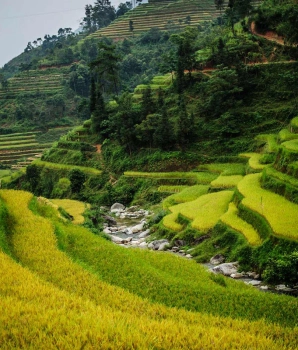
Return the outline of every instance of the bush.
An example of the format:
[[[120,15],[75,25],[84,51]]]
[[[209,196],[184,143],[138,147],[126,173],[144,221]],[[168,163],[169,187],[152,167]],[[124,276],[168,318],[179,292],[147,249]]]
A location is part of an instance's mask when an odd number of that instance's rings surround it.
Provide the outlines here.
[[[69,179],[71,183],[71,191],[74,193],[79,193],[81,190],[86,179],[86,177],[84,173],[80,170],[78,169],[74,169],[70,171],[69,175]]]
[[[263,277],[266,282],[274,284],[279,283],[284,283],[290,286],[295,286],[298,282],[298,251],[294,251],[294,252],[288,255],[282,255],[277,258],[272,258],[270,259],[266,268],[263,274]]]
[[[60,178],[57,184],[55,185],[51,196],[54,198],[61,198],[66,197],[69,192],[71,185],[71,181],[67,178]]]

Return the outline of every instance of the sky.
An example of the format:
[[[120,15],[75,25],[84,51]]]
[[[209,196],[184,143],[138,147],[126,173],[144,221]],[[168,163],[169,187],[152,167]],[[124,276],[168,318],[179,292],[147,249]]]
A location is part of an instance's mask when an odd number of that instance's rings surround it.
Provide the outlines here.
[[[85,7],[86,4],[94,4],[95,0],[4,0],[0,0],[0,68],[10,60],[23,52],[28,43],[33,41],[40,37],[43,38],[45,34],[53,35],[57,33],[59,28],[72,28],[73,31],[79,28],[81,19],[84,17]],[[126,2],[123,0],[111,0],[113,6],[117,7],[120,2]]]

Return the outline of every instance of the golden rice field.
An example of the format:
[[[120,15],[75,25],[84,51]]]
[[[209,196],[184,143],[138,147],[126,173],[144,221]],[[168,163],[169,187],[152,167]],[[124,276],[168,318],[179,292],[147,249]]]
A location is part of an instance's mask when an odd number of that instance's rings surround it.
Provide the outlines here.
[[[223,223],[227,225],[233,229],[241,233],[253,247],[261,244],[262,242],[260,237],[258,233],[253,227],[253,226],[248,223],[240,218],[238,215],[238,210],[236,206],[232,201],[229,205],[229,208],[227,212],[222,215],[220,219]]]
[[[283,197],[274,193],[262,189],[260,184],[261,174],[252,174],[244,177],[244,179],[238,183],[238,191],[245,197],[242,201],[242,204],[247,207],[263,216],[268,222],[276,236],[298,240],[298,205],[287,200]]]
[[[209,188],[209,186],[205,185],[197,185],[195,186],[191,186],[187,188],[184,189],[178,193],[176,193],[166,198],[163,202],[163,208],[166,209],[175,204],[188,202],[192,201],[196,199],[202,195],[207,193]]]
[[[176,193],[180,192],[185,189],[189,187],[190,186],[182,185],[165,185],[163,186],[159,186],[158,188],[158,192],[163,192]]]
[[[210,183],[211,187],[218,188],[231,188],[236,187],[238,183],[242,180],[243,176],[239,175],[231,175],[227,176],[223,175],[221,175]]]
[[[232,199],[233,193],[232,191],[222,191],[214,193],[206,194],[201,196],[196,200],[173,206],[168,209],[174,214],[180,214],[188,219],[193,221],[191,225],[194,228],[200,231],[205,232],[212,228],[218,221],[223,214],[227,211],[229,203]],[[165,223],[168,219],[167,220],[165,216],[163,223],[166,227]]]
[[[0,339],[1,349],[25,348],[30,349],[112,349],[249,349],[293,349],[297,348],[298,328],[269,324],[263,320],[255,321],[233,319],[229,317],[220,317],[204,313],[190,312],[183,309],[170,308],[160,304],[154,304],[118,287],[101,281],[95,273],[89,272],[57,249],[57,239],[55,235],[55,222],[36,215],[27,208],[33,196],[29,193],[7,190],[1,190],[0,195],[6,204],[9,212],[11,246],[15,257],[20,264],[0,251]],[[78,230],[79,236],[85,244],[93,237],[99,239],[84,229],[60,222],[69,232]],[[105,240],[106,244],[120,252],[122,249]],[[67,243],[74,248],[75,239],[68,238]],[[279,298],[274,296],[275,300],[290,301],[288,297]],[[189,262],[177,258],[182,265]],[[243,287],[250,293],[251,287]],[[190,261],[190,266],[199,266]],[[223,288],[215,285],[215,289]],[[157,256],[151,252],[151,257]]]
[[[83,213],[91,206],[87,203],[85,203],[80,201],[65,199],[51,199],[51,202],[58,206],[58,207],[62,207],[65,211],[73,217],[72,223],[76,224],[83,224],[84,222],[84,218]]]
[[[260,159],[262,156],[262,154],[258,153],[254,153],[250,152],[252,153],[243,153],[238,156],[249,158],[248,165],[249,163],[249,166],[253,171],[258,172],[262,171],[267,165],[263,164],[260,163]]]

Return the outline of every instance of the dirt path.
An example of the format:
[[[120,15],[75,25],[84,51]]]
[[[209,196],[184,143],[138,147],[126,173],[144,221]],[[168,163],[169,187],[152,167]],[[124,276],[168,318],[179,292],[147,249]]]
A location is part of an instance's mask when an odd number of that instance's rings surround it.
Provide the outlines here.
[[[101,153],[101,146],[102,145],[99,144],[95,145],[97,150],[96,149],[96,153]]]
[[[250,28],[251,32],[255,35],[261,37],[262,37],[270,41],[272,41],[284,46],[285,45],[284,38],[280,36],[275,32],[271,31],[267,31],[265,34],[261,34],[257,32],[256,27],[256,26],[255,22],[252,22]]]

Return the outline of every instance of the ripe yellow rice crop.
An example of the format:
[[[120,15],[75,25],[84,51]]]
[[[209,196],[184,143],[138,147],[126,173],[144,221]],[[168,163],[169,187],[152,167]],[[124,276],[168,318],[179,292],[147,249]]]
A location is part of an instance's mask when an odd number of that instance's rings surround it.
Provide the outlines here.
[[[163,225],[168,228],[174,231],[176,231],[178,232],[182,230],[184,226],[176,222],[178,218],[178,213],[172,213],[167,215],[163,218]]]
[[[196,199],[202,195],[207,193],[209,188],[209,186],[205,185],[197,185],[195,186],[191,186],[182,190],[181,192],[172,195],[166,198],[163,202],[163,208],[166,209],[175,204],[179,203],[183,203],[192,201]]]
[[[298,240],[298,205],[287,200],[283,197],[274,193],[262,189],[260,184],[261,174],[252,174],[244,177],[244,179],[238,183],[238,191],[245,197],[242,201],[242,204],[262,215],[268,222],[275,234],[281,237]]]
[[[221,192],[212,193],[203,195],[196,200],[189,202],[181,204],[176,205],[169,208],[171,212],[177,214],[179,213],[189,219],[193,220],[192,227],[201,231],[207,231],[213,227],[218,221],[223,214],[227,211],[229,202],[231,201],[233,195],[233,191],[219,191]]]
[[[25,267],[21,266],[0,251],[0,293],[1,297],[0,308],[0,339],[1,349],[25,348],[40,349],[45,348],[50,349],[124,349],[128,348],[143,349],[210,349],[219,348],[228,350],[253,348],[276,350],[297,347],[297,329],[289,329],[274,325],[266,325],[265,321],[252,322],[236,320],[174,309],[152,304],[121,289],[102,282],[58,251],[52,225],[48,220],[34,215],[27,207],[32,195],[24,192],[10,191],[1,191],[0,195],[5,200],[12,219],[11,237],[15,255]]]
[[[233,229],[241,233],[247,240],[251,245],[256,246],[261,244],[262,243],[259,235],[255,229],[250,224],[243,220],[238,216],[238,210],[236,206],[232,201],[229,205],[229,208],[227,212],[221,216],[220,220],[225,224],[229,226]]]
[[[82,215],[85,211],[86,209],[90,207],[90,205],[86,203],[74,200],[64,199],[51,199],[51,202],[62,208],[69,214],[73,217],[73,221],[71,221],[75,224],[83,224],[84,222],[84,216]]]
[[[159,192],[165,192],[176,193],[180,192],[185,189],[189,187],[190,186],[178,185],[172,185],[174,186],[169,185],[165,185],[163,186],[159,186],[158,189]]]
[[[242,157],[249,158],[249,159],[248,163],[251,169],[258,172],[264,169],[264,168],[269,165],[265,165],[260,163],[260,159],[262,156],[262,154],[256,153],[243,153],[238,156]]]
[[[231,188],[235,187],[242,179],[244,177],[240,175],[235,175],[225,176],[221,175],[210,183],[211,187],[218,188]]]

